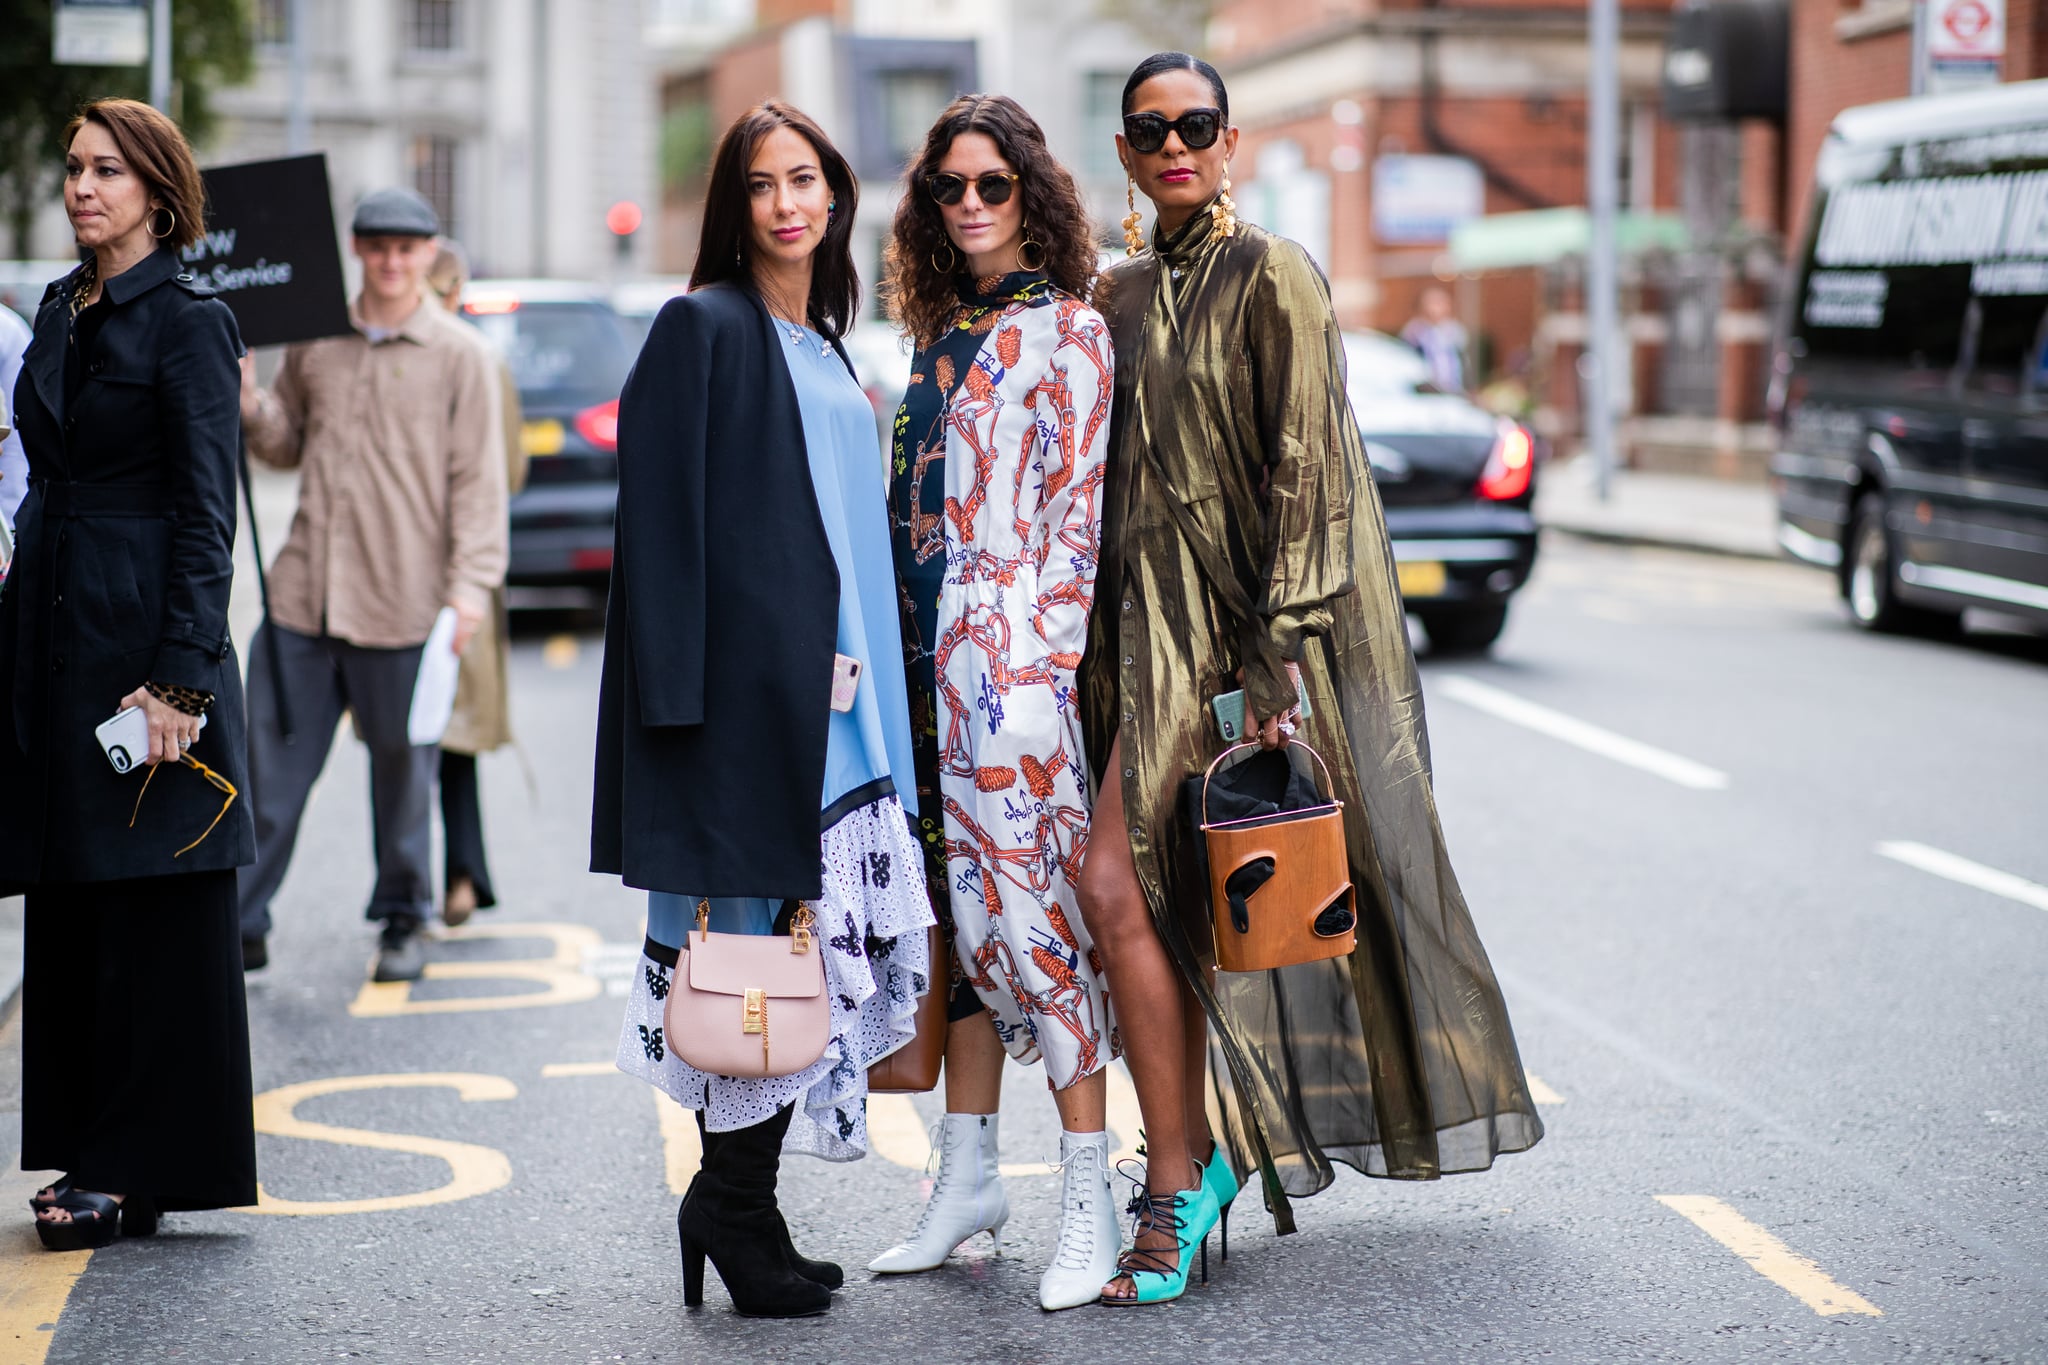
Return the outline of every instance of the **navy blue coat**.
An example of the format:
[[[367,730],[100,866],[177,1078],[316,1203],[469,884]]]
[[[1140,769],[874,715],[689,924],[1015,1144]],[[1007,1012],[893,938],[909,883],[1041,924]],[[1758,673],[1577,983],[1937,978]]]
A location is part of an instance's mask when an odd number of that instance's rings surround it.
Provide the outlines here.
[[[116,774],[92,733],[145,680],[211,691],[217,697],[192,755],[247,792],[243,686],[228,631],[240,418],[239,333],[230,310],[163,249],[104,284],[111,308],[85,355],[76,400],[66,400],[70,276],[46,292],[12,400],[29,465],[30,488],[17,516],[17,555],[0,598],[0,886],[99,881],[233,868],[253,860],[255,835],[245,795],[198,848],[175,858],[210,822],[225,797],[191,769],[175,764],[157,773],[137,813],[145,769]]]
[[[750,288],[717,284],[670,301],[656,319],[622,394],[618,428],[620,481],[596,752],[591,866],[637,887],[700,895],[811,898],[821,895],[820,820],[840,582],[815,494],[796,394],[773,320]]]

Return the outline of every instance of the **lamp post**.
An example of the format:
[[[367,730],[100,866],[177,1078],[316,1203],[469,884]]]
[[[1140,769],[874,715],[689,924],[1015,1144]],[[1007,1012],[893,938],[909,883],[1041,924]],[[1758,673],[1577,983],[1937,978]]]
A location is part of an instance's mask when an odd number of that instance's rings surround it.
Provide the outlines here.
[[[1597,496],[1604,502],[1609,499],[1615,463],[1614,400],[1619,359],[1616,239],[1619,99],[1618,54],[1618,0],[1590,0],[1589,132],[1587,166],[1590,227],[1587,265],[1585,310],[1589,328],[1587,353],[1591,362],[1585,394],[1586,429],[1595,463]]]

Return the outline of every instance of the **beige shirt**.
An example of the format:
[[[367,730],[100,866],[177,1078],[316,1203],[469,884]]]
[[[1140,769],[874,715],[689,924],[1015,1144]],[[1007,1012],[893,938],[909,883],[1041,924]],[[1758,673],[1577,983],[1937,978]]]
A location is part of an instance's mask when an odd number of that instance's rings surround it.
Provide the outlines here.
[[[507,567],[507,488],[498,375],[486,352],[462,323],[425,300],[390,338],[372,344],[352,307],[353,333],[290,347],[273,388],[262,392],[258,416],[243,427],[252,454],[271,465],[302,470],[299,501],[289,537],[270,569],[271,616],[280,626],[309,635],[328,634],[365,647],[404,647],[424,642],[442,605],[456,601],[483,614]]]

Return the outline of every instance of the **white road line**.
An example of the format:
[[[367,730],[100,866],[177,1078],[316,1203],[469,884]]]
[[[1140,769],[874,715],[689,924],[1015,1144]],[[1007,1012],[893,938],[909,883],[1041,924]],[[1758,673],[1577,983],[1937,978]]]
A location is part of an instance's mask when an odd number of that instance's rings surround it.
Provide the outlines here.
[[[1524,1077],[1532,1102],[1541,1105],[1560,1105],[1566,1102],[1564,1097],[1535,1074],[1526,1072]]]
[[[1672,753],[1620,735],[1462,675],[1443,675],[1430,681],[1435,691],[1499,718],[1691,789],[1720,791],[1731,784],[1728,774]]]
[[[1759,1273],[1821,1315],[1857,1314],[1881,1318],[1881,1309],[1832,1279],[1812,1260],[1796,1252],[1771,1233],[1747,1219],[1722,1200],[1709,1196],[1687,1195],[1659,1195],[1658,1201],[1683,1215]]]
[[[1911,841],[1887,841],[1876,844],[1875,850],[1878,854],[1928,873],[2025,904],[2048,912],[2048,887],[1927,845]]]

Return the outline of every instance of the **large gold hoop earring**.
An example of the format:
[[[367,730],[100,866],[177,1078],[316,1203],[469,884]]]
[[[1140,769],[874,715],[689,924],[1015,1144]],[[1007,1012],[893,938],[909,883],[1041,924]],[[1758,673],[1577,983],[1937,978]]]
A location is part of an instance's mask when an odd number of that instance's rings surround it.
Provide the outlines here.
[[[1043,271],[1047,258],[1047,252],[1044,244],[1032,237],[1027,230],[1016,252],[1016,263],[1019,270],[1028,273]],[[1027,260],[1026,253],[1035,250],[1037,254],[1036,262]]]
[[[950,276],[959,269],[959,255],[951,241],[947,240],[944,244],[947,260],[942,264],[936,251],[931,253],[930,260],[933,269],[939,274]]]
[[[1234,237],[1238,226],[1234,202],[1230,195],[1231,183],[1226,167],[1217,198],[1212,209],[1212,225],[1218,236],[1225,239]]]
[[[1145,247],[1145,240],[1140,228],[1141,216],[1135,206],[1135,181],[1127,172],[1127,205],[1129,212],[1121,223],[1128,256],[1134,256]]]
[[[159,240],[163,240],[169,236],[176,230],[177,222],[176,213],[165,206],[159,206],[148,215],[146,227],[152,237]],[[167,214],[171,220],[169,224],[162,232],[154,229],[154,219],[158,213]]]

